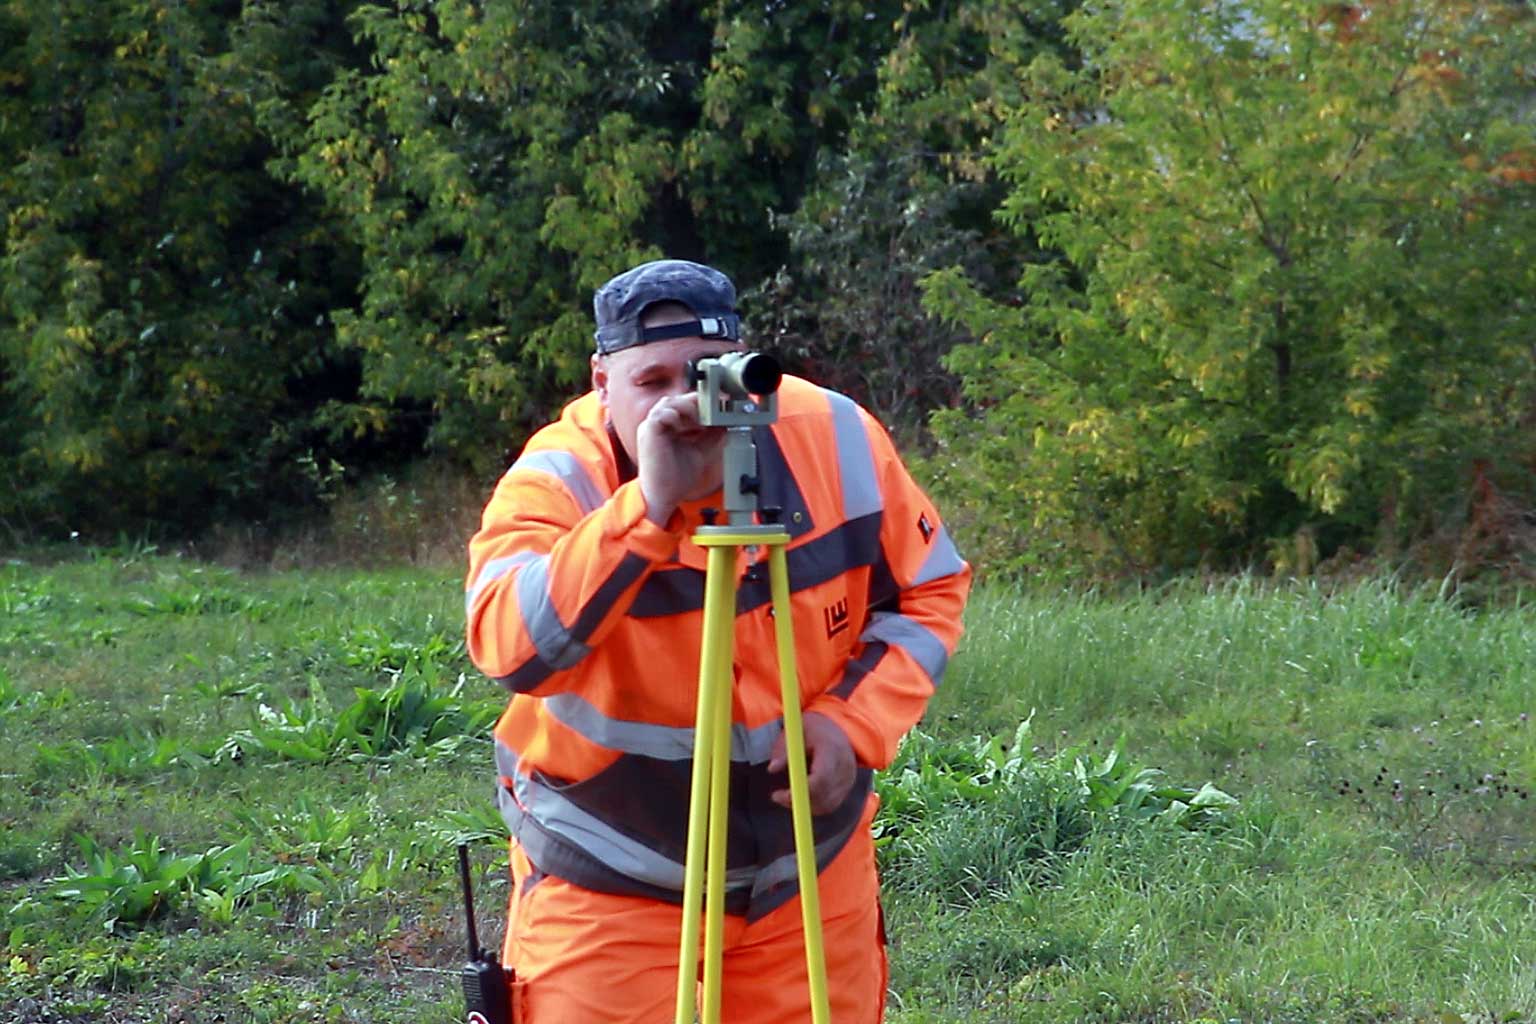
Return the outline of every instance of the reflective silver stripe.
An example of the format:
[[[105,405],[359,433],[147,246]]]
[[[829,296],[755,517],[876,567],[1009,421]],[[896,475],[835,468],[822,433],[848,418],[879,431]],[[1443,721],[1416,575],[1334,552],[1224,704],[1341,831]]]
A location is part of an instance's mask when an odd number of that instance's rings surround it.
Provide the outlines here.
[[[506,575],[514,569],[540,557],[536,552],[524,551],[513,555],[492,560],[484,565],[474,584],[466,591],[466,615],[471,609],[474,602],[483,590],[493,582]]]
[[[798,882],[798,866],[795,852],[791,852],[773,860],[758,871],[752,890],[755,897],[787,882]],[[847,841],[857,824],[857,819],[850,827],[823,841],[815,844],[815,855],[819,874]]]
[[[538,782],[517,770],[517,754],[499,740],[496,745],[496,761],[499,773],[511,781],[516,797],[515,802],[502,798],[502,812],[510,829],[517,835],[522,815],[530,817],[542,828],[583,850],[608,868],[647,885],[679,891],[683,888],[685,865],[666,857],[615,829],[566,798],[556,789]],[[726,870],[726,889],[746,889],[757,874],[755,866]]]
[[[554,717],[592,742],[607,749],[669,761],[690,760],[693,755],[695,730],[691,727],[674,727],[612,718],[605,715],[579,695],[572,693],[560,693],[544,699],[544,707]],[[778,720],[753,728],[734,722],[731,727],[731,760],[738,762],[758,764],[766,763],[782,729],[782,723]]]
[[[575,639],[560,618],[549,592],[549,557],[542,554],[523,566],[516,580],[519,608],[525,628],[540,658],[554,669],[564,669],[575,665],[590,652],[590,648]]]
[[[586,642],[626,591],[638,581],[651,564],[642,556],[629,552],[623,556],[608,577],[588,598],[571,625],[567,627],[555,606],[549,591],[550,556],[536,555],[523,566],[515,581],[521,619],[535,649],[512,673],[495,678],[513,692],[527,692],[541,685],[552,673],[573,667],[591,652]]]
[[[872,448],[858,408],[852,400],[836,392],[826,391],[833,418],[844,508],[844,520],[850,520],[881,511],[883,507],[883,498],[878,485]]]
[[[557,450],[540,450],[521,454],[508,471],[530,470],[544,473],[555,477],[564,485],[576,501],[584,516],[602,505],[604,501],[602,493],[593,481],[584,464],[569,452]]]
[[[962,571],[965,564],[959,555],[945,527],[941,525],[933,541],[932,549],[910,585],[915,587]]]
[[[878,641],[897,646],[908,652],[936,686],[947,666],[948,653],[943,643],[928,629],[909,617],[894,612],[874,612],[869,624],[859,638],[866,643]]]

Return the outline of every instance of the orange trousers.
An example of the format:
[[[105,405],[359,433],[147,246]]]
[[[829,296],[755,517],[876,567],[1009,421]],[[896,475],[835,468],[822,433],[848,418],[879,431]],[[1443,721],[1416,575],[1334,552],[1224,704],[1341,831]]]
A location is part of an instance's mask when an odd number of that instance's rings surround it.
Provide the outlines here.
[[[656,900],[591,892],[549,875],[523,889],[533,868],[515,841],[511,849],[513,885],[502,961],[515,969],[519,1024],[674,1024],[682,908]],[[870,827],[876,802],[872,797],[863,823],[832,863],[821,873],[819,886],[831,1017],[834,1024],[877,1024],[883,1017],[888,972]],[[721,1020],[730,1024],[793,1024],[812,1020],[799,897],[795,898],[754,923],[730,914],[725,917]]]

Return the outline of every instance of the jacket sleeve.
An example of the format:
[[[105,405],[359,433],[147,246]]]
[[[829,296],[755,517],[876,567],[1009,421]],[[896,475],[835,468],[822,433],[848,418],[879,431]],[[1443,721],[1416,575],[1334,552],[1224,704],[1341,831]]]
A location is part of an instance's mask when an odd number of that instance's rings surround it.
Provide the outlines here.
[[[620,620],[653,567],[676,552],[679,536],[648,521],[638,483],[631,480],[605,499],[592,486],[573,457],[563,452],[526,452],[499,483],[469,547],[469,572],[466,583],[467,645],[474,665],[515,692],[556,691],[579,683],[579,673],[570,673]]]
[[[917,723],[940,680],[962,632],[962,616],[973,572],[956,550],[932,502],[909,475],[882,426],[860,410],[873,450],[883,505],[880,541],[883,564],[875,567],[869,615],[840,680],[805,708],[829,716],[845,731],[861,764],[877,769],[891,763],[902,736]]]

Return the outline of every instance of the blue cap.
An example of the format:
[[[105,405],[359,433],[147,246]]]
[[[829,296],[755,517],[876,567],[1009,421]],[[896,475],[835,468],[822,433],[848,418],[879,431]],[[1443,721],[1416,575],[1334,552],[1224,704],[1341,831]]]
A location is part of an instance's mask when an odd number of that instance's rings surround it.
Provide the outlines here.
[[[737,341],[740,335],[739,317],[735,309],[736,290],[728,276],[710,267],[686,260],[659,260],[641,264],[611,279],[597,290],[594,297],[596,351],[606,354],[646,343],[680,337],[698,337]],[[677,302],[691,310],[695,321],[642,329],[641,318],[647,308],[661,302]]]

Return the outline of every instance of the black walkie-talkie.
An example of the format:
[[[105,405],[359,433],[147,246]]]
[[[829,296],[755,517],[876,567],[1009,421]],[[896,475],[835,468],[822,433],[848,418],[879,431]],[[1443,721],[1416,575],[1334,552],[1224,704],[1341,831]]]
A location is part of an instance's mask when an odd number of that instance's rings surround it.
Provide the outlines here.
[[[463,969],[461,977],[466,1003],[466,1024],[514,1024],[508,978],[496,955],[483,949],[478,942],[471,885],[468,846],[461,843],[458,847],[459,865],[465,905],[466,933],[469,961]]]

